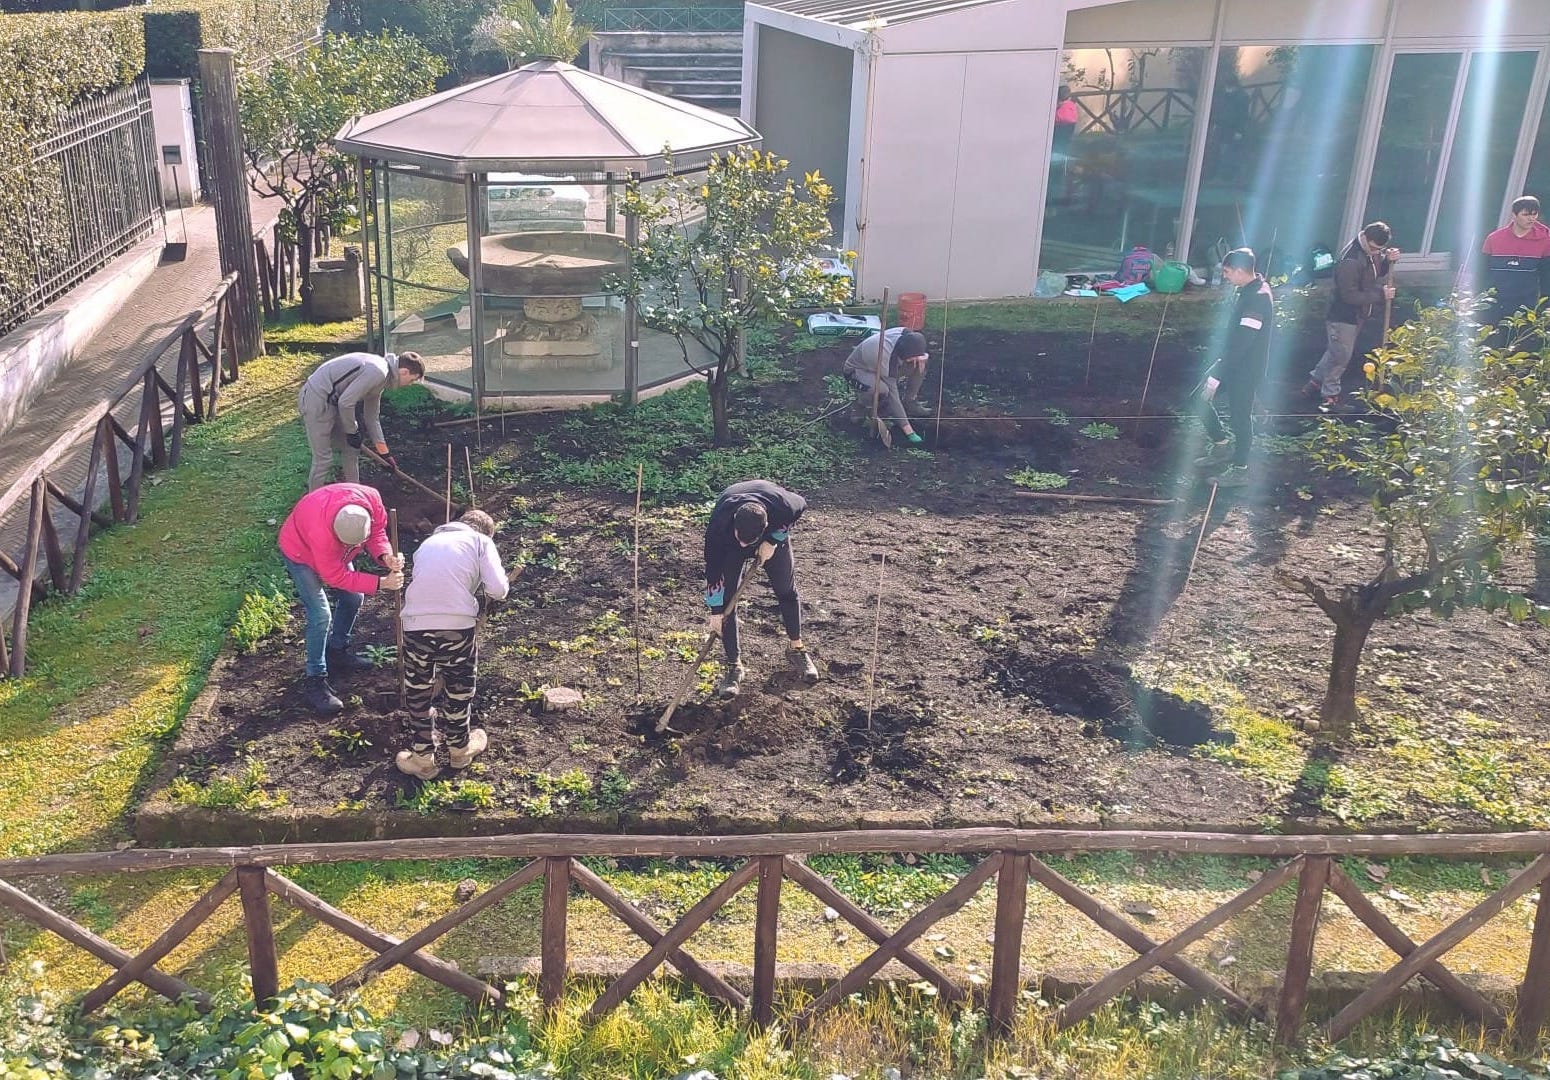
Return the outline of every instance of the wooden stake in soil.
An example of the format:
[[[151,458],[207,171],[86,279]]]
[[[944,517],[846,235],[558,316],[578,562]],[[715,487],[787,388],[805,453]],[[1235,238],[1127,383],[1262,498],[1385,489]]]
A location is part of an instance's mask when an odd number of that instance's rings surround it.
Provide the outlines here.
[[[394,592],[394,616],[398,682],[398,705],[400,709],[406,708],[406,680],[404,646],[404,632],[402,620],[403,588]],[[390,544],[393,554],[400,557],[397,511],[396,508],[389,510],[389,534]]]
[[[1197,540],[1192,555],[1181,591],[1188,585],[1208,524],[1210,515],[1218,489],[1217,483],[1213,481],[1211,491]]]
[[[474,476],[471,461],[471,454],[469,448],[465,445],[464,451],[465,461],[465,466],[468,489],[469,505],[472,507],[477,507],[477,499],[475,491]]]
[[[643,695],[643,685],[640,622],[639,557],[640,548],[641,502],[643,482],[643,464],[637,464],[637,488],[634,515],[633,574],[633,591],[634,619],[633,628],[637,677],[637,702]]]
[[[1084,388],[1088,387],[1090,382],[1092,362],[1095,343],[1096,328],[1100,311],[1102,306],[1102,297],[1095,301],[1093,318],[1090,331],[1089,345],[1087,353],[1086,373],[1084,377]]]
[[[878,593],[874,625],[874,649],[869,680],[869,688],[867,712],[867,731],[871,730],[875,699],[875,685],[878,660],[880,633],[880,619],[886,561],[886,551],[881,556],[878,580]]]
[[[933,441],[934,445],[940,445],[940,428],[942,419],[943,392],[945,384],[945,367],[948,350],[950,299],[944,295],[943,308],[943,332],[941,353],[938,366],[939,372],[938,392],[935,407],[935,419]]]
[[[1171,298],[1171,294],[1165,297],[1163,309],[1150,357],[1148,368],[1138,409],[1137,430],[1139,430],[1140,418],[1145,416],[1145,406],[1161,336],[1166,323],[1167,314]]]
[[[446,447],[446,475],[445,498],[446,521],[451,522],[452,512],[453,452],[451,442]]]
[[[883,292],[881,305],[878,356],[876,367],[874,371],[874,382],[871,407],[871,420],[875,424],[878,436],[885,446],[891,448],[891,437],[886,424],[879,415],[878,408],[886,339],[889,290],[885,287]]]

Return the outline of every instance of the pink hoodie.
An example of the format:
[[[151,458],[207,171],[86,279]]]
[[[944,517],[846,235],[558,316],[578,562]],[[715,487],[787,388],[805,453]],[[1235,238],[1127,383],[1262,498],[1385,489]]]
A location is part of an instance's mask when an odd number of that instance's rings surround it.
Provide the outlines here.
[[[387,515],[380,495],[374,488],[354,483],[335,483],[308,493],[298,502],[280,529],[278,545],[285,558],[313,569],[326,585],[351,592],[372,593],[378,591],[380,578],[376,575],[352,570],[350,563],[363,548],[381,563],[391,551],[386,532]],[[338,540],[333,529],[334,518],[341,509],[351,505],[366,507],[371,519],[369,536],[363,545],[348,546]]]

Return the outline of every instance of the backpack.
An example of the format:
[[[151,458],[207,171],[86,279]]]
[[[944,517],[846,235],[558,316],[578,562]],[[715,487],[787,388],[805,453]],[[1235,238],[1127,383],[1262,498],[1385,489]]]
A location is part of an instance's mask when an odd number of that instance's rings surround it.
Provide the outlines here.
[[[1145,282],[1150,275],[1157,258],[1143,245],[1137,244],[1123,259],[1116,278],[1122,285],[1127,285]]]

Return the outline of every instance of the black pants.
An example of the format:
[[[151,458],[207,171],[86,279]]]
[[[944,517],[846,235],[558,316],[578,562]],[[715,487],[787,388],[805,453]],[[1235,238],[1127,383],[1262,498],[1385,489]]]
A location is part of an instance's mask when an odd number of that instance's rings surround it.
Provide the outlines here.
[[[1217,397],[1226,396],[1230,426],[1234,441],[1232,464],[1236,466],[1247,466],[1253,435],[1253,406],[1261,373],[1235,373],[1223,379]],[[1203,401],[1202,417],[1209,437],[1215,442],[1222,442],[1229,436],[1217,412],[1214,401]]]
[[[456,748],[466,747],[469,739],[471,708],[476,682],[475,628],[441,630],[407,630],[404,635],[406,700],[409,711],[407,730],[415,752],[426,752],[432,748],[434,723],[431,718],[435,677],[440,674],[446,701],[440,724],[446,745]]]
[[[798,641],[801,636],[800,599],[794,581],[794,562],[790,542],[786,541],[776,545],[773,553],[763,567],[778,601],[784,628],[789,639]],[[729,666],[737,663],[740,655],[739,650],[737,617],[735,610],[726,615],[722,627],[722,641],[725,658]],[[743,574],[754,560],[744,558],[744,550],[736,550],[728,554],[728,561],[723,567],[723,581],[729,583],[734,591],[738,588]],[[713,613],[723,613],[725,605],[717,605],[712,608]]]

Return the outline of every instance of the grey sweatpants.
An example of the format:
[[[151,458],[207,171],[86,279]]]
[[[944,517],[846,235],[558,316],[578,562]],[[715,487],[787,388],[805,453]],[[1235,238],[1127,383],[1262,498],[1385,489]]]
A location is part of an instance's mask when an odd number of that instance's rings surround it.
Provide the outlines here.
[[[900,392],[900,381],[897,377],[882,378],[878,398],[878,412],[881,417],[908,423],[908,415],[904,406],[904,401],[914,401],[924,380],[925,371],[910,366],[903,379],[903,393]],[[874,373],[864,370],[853,372],[853,378],[860,387],[857,397],[857,403],[865,417],[871,417]]]
[[[359,465],[360,450],[349,445],[336,408],[329,404],[326,397],[310,389],[304,384],[298,396],[298,408],[311,451],[312,462],[308,480],[309,492],[329,483],[333,465],[333,454],[337,451],[340,457],[342,477],[345,482],[358,483],[360,478]]]
[[[1310,375],[1310,379],[1320,383],[1322,396],[1335,397],[1341,393],[1341,379],[1352,358],[1359,331],[1359,325],[1332,321],[1326,323],[1327,349]]]

